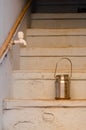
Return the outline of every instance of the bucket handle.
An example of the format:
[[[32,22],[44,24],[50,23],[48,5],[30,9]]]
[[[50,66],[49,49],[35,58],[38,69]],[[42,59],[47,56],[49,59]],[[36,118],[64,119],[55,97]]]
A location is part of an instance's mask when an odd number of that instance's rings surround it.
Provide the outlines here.
[[[69,78],[73,77],[72,76],[72,63],[70,59],[66,57],[62,58],[56,63],[56,65],[54,75],[55,79],[56,77],[57,69],[58,65],[61,61],[67,59],[65,60],[69,61],[70,65],[70,77]]]

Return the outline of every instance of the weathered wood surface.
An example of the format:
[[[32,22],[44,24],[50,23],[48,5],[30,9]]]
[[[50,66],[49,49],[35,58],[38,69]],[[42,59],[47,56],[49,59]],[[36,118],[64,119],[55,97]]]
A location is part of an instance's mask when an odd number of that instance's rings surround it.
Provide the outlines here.
[[[20,55],[20,69],[28,69],[34,71],[38,71],[42,70],[45,71],[49,71],[54,72],[55,66],[57,61],[62,57],[69,57],[71,60],[73,64],[73,71],[82,71],[82,72],[86,70],[86,62],[85,64],[86,58],[86,50],[85,52],[86,44],[86,29],[28,29],[27,31],[27,35],[28,45],[27,49],[22,49]],[[63,65],[64,67],[64,64]]]
[[[55,130],[59,129],[60,130],[79,130],[83,129],[84,130],[86,129],[86,101],[50,101],[39,101],[21,100],[8,100],[4,103],[7,103],[5,108],[6,108],[4,112],[4,117],[3,115],[4,120],[3,125],[4,123],[4,130],[29,130],[27,129],[34,130],[53,130],[51,129]]]
[[[69,107],[67,108],[74,107],[79,108],[80,107],[85,108],[86,106],[86,99],[80,100],[82,99],[78,100],[80,99],[74,100],[47,100],[49,99],[44,100],[40,100],[40,99],[37,100],[33,99],[35,100],[27,99],[26,100],[24,99],[20,100],[22,99],[14,99],[10,98],[12,99],[4,99],[3,105],[5,106],[3,107],[5,110],[14,109],[23,108],[28,107],[26,108],[35,107],[33,108],[41,107],[45,107],[49,108],[50,107],[58,107],[56,108],[61,107]]]
[[[35,19],[85,19],[86,17],[86,13],[32,13],[31,16],[32,20]]]
[[[38,57],[33,56],[31,57],[25,56],[23,57],[24,56],[20,57],[20,69],[25,70],[29,70],[31,71],[32,69],[32,72],[42,72],[40,71],[45,72],[53,72],[55,71],[56,63],[60,62],[58,61],[63,57],[51,57],[53,56],[49,57],[44,57],[46,56],[41,57],[37,56]],[[86,72],[86,57],[68,57],[71,61],[72,62],[73,72]],[[59,71],[63,71],[63,73],[65,69],[66,71],[69,70],[70,66],[70,64],[64,61],[65,62],[60,63],[60,66],[58,68]]]
[[[45,29],[41,28],[39,29],[35,28],[35,29],[30,28],[28,29],[27,30],[27,36],[44,36],[42,35],[47,36],[76,36],[74,37],[79,36],[85,36],[86,34],[86,29],[84,28],[85,29],[81,28],[75,29],[74,28],[68,29],[47,29],[43,28]]]
[[[55,82],[54,73],[45,73],[39,72],[41,73],[35,73],[35,72],[33,73],[28,71],[24,72],[26,71],[15,71],[13,74],[13,79],[14,77],[13,84],[11,91],[11,97],[13,97],[15,99],[44,99],[55,99]],[[73,73],[71,80],[70,93],[71,100],[72,99],[86,99],[86,73]]]
[[[45,56],[46,57],[59,57],[63,56],[64,57],[68,56],[73,57],[85,57],[86,55],[86,46],[78,47],[80,46],[72,47],[65,47],[67,46],[63,47],[52,48],[48,48],[42,47],[44,48],[40,47],[42,48],[32,47],[34,48],[29,47],[29,46],[28,44],[27,48],[22,48],[20,52],[20,56],[24,56],[28,57],[26,56],[31,57],[29,56],[33,57],[31,56],[36,57],[37,56],[41,57]]]
[[[48,20],[42,19],[33,19],[30,27],[33,28],[41,28],[39,27],[44,28],[49,28],[54,29],[52,28],[56,29],[55,28],[59,29],[68,28],[86,28],[86,19],[85,18],[83,19],[74,19],[76,20],[72,19],[46,19]]]
[[[63,48],[67,47],[65,48],[70,47],[85,47],[86,45],[86,29],[28,29],[27,32],[27,41],[29,45],[29,47],[34,47],[38,48],[36,47],[52,48],[65,47]]]
[[[31,16],[31,21],[32,19],[31,23],[31,27],[34,28],[53,28],[51,29],[56,28],[60,29],[63,28],[61,29],[66,28],[85,28],[86,26],[86,13],[52,13],[54,14],[50,13],[33,13]]]

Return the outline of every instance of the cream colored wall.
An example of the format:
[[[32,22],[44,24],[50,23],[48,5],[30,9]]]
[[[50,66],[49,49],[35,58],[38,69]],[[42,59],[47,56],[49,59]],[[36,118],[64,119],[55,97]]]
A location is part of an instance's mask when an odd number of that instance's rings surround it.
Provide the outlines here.
[[[2,43],[3,45],[3,43],[5,39],[8,35],[8,34],[16,19],[16,18],[19,14],[19,13],[22,9],[22,8],[24,5],[26,1],[27,0],[21,0],[23,1],[17,0],[6,0],[8,1],[4,0],[0,0],[0,4],[1,8],[0,7],[1,16],[0,21],[1,19],[0,25],[1,23],[1,28],[0,29],[2,38],[1,36],[0,46]]]
[[[26,1],[24,0],[20,1],[22,0],[0,0],[0,46],[2,45],[9,33],[9,32],[13,25],[15,21],[23,7],[27,0]],[[12,64],[11,64],[13,56],[13,52],[9,52],[8,56],[5,58],[2,64],[0,64],[0,130],[4,129],[2,127],[2,103],[4,98],[9,97],[10,97],[10,92],[11,82],[11,78]]]
[[[12,82],[11,77],[11,73],[12,75],[11,70],[12,72],[11,67],[11,63],[9,62],[10,60],[10,56],[8,53],[8,55],[5,59],[1,65],[0,63],[0,130],[2,130],[2,121],[1,123],[2,117],[2,110],[3,102],[3,98],[10,97],[10,92],[11,80]]]

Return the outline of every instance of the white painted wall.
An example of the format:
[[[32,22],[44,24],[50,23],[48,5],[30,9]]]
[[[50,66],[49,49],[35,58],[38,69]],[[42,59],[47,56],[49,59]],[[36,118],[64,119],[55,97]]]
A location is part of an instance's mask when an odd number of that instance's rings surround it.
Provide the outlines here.
[[[1,123],[2,117],[2,112],[3,98],[10,97],[10,93],[11,81],[12,81],[11,78],[11,73],[12,75],[11,70],[11,63],[9,62],[10,60],[10,56],[8,53],[8,55],[5,59],[1,65],[0,63],[0,130],[2,130],[2,121]]]
[[[1,31],[1,35],[2,37],[1,38],[0,45],[3,44],[5,38],[7,37],[10,30],[15,21],[17,16],[18,16],[20,11],[21,11],[23,6],[25,5],[23,4],[27,1],[25,0],[21,0],[23,1],[17,0],[0,0],[0,4],[1,8],[0,6],[1,18],[0,16],[1,22],[0,21],[1,26],[0,31]]]
[[[19,0],[0,0],[0,48],[8,35],[9,33],[9,32],[13,25],[15,21],[23,7],[27,0],[21,0],[23,1]],[[12,57],[12,53],[9,53],[7,57],[5,59],[1,65],[0,63],[0,130],[4,129],[2,127],[2,104],[3,98],[10,97],[10,91],[11,83],[11,79],[12,63],[11,65]]]

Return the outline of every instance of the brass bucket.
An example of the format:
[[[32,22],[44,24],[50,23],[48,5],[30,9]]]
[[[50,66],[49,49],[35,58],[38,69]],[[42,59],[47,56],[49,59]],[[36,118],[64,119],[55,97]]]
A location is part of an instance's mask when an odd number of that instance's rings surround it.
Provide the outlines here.
[[[55,74],[54,72],[55,82],[55,99],[70,99],[70,82],[72,74],[72,63],[70,59],[68,58],[61,58],[59,62],[57,64],[56,62]],[[67,60],[70,64],[70,73],[68,74],[57,74],[57,70],[58,64],[63,60]]]

